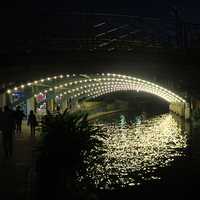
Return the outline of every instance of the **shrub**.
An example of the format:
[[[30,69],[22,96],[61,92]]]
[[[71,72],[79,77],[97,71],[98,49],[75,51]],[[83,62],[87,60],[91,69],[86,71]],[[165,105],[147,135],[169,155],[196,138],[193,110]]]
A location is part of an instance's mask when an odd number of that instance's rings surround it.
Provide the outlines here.
[[[76,178],[76,172],[84,169],[83,164],[84,156],[87,156],[88,152],[95,146],[101,145],[101,141],[94,136],[98,133],[99,134],[100,130],[89,123],[87,118],[89,114],[78,111],[80,112],[71,113],[66,110],[63,114],[53,114],[49,113],[43,118],[42,123],[42,137],[41,144],[39,148],[39,153],[37,165],[38,172],[39,178],[39,186],[41,190],[45,193],[54,188],[54,190],[59,187],[59,192],[63,188],[65,188],[66,180],[70,180],[72,185]],[[59,182],[63,182],[61,186]],[[48,180],[50,176],[51,181]]]

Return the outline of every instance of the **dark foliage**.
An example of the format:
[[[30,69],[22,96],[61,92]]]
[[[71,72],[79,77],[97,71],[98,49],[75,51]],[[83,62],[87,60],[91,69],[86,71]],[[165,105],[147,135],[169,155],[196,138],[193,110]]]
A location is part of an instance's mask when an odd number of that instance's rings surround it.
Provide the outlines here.
[[[75,183],[77,172],[84,169],[83,161],[85,156],[94,148],[101,145],[101,140],[97,139],[96,134],[100,135],[100,130],[89,123],[87,113],[79,112],[71,113],[66,110],[63,114],[53,114],[49,113],[43,118],[42,123],[42,137],[41,144],[39,148],[39,153],[37,165],[39,180],[39,186],[41,191],[42,188],[42,196],[40,191],[40,197],[48,197],[43,195],[50,190],[54,190],[59,187],[59,192],[59,193],[63,193],[60,190],[65,190],[66,180],[70,180],[72,185]],[[49,178],[51,179],[49,182]]]

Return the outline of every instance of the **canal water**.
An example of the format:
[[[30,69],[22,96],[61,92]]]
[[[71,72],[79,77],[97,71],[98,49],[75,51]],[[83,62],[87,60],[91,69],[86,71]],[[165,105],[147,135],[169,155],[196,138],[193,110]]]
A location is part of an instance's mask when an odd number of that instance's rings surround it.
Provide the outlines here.
[[[199,178],[199,149],[200,149],[198,145],[199,137],[197,133],[194,134],[189,123],[170,113],[146,117],[145,114],[139,115],[135,115],[128,113],[116,113],[95,121],[95,124],[100,127],[103,132],[103,138],[97,136],[102,142],[102,146],[93,149],[85,161],[87,168],[87,172],[83,179],[87,181],[96,188],[103,191],[136,191],[140,190],[140,192],[146,190],[157,191],[159,187],[170,188],[170,192],[174,189],[174,185],[181,190],[192,184],[198,184]],[[196,137],[196,142],[191,138]],[[157,187],[151,188],[156,185]]]

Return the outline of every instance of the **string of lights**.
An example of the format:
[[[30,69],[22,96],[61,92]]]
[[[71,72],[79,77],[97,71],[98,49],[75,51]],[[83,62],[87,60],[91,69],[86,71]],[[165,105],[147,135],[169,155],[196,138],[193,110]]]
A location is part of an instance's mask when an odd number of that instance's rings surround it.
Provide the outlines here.
[[[76,98],[84,95],[89,97],[90,96],[96,97],[100,95],[96,95],[101,93],[102,89],[105,89],[105,85],[109,91],[105,92],[110,93],[117,90],[124,91],[130,90],[140,92],[138,91],[150,93],[158,96],[164,99],[168,102],[175,102],[186,103],[185,99],[184,99],[178,95],[171,91],[154,83],[139,78],[118,74],[107,73],[98,74],[93,75],[85,77],[78,75],[74,74],[70,75],[69,74],[50,77],[43,79],[37,80],[23,84],[7,90],[7,93],[10,94],[17,91],[22,91],[31,86],[37,86],[43,83],[55,81],[54,85],[48,85],[48,88],[41,90],[37,93],[32,95],[36,97],[39,95],[51,93],[55,94],[61,92],[62,96],[67,95],[72,98]],[[62,84],[58,84],[60,80],[62,80]],[[68,79],[73,78],[75,79]],[[102,95],[105,93],[103,92]]]

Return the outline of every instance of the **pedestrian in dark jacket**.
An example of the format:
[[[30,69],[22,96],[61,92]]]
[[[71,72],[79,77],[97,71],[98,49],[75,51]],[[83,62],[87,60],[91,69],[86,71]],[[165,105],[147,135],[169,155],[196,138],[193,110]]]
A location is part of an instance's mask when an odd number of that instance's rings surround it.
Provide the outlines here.
[[[17,106],[15,114],[16,129],[16,134],[21,135],[22,129],[22,121],[25,116],[25,115],[21,109],[20,110],[20,106]]]
[[[0,132],[2,132],[3,122],[3,111],[1,106],[0,108]]]
[[[2,127],[1,125],[2,133],[2,140],[4,152],[6,158],[8,158],[12,156],[13,150],[13,136],[15,129],[15,118],[14,111],[12,110],[7,106],[4,107],[4,112],[2,114]]]
[[[31,110],[29,115],[28,118],[28,126],[30,126],[31,132],[31,136],[35,136],[35,127],[37,126],[37,122],[36,117],[33,111],[34,110]]]

